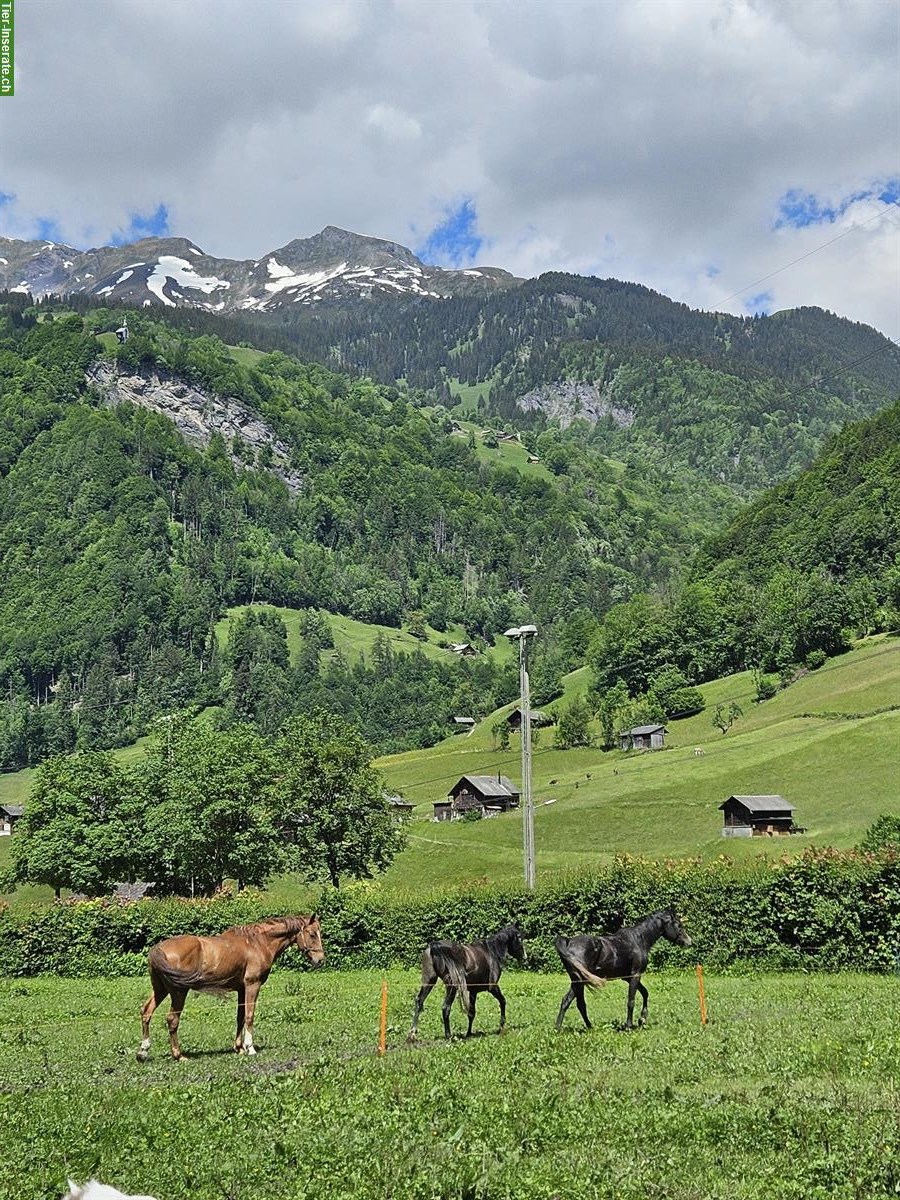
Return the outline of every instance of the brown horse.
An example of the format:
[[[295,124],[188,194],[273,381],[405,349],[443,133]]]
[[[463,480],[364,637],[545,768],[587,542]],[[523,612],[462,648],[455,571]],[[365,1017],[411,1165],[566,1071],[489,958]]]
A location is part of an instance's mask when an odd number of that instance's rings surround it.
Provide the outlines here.
[[[257,996],[275,961],[290,944],[305,952],[312,964],[319,965],[325,960],[318,916],[275,917],[255,924],[235,926],[212,938],[187,935],[168,938],[150,949],[148,963],[153,992],[141,1009],[143,1040],[137,1055],[139,1061],[147,1060],[150,1048],[150,1020],[156,1008],[167,995],[171,995],[171,1008],[166,1018],[172,1057],[176,1060],[183,1059],[177,1032],[188,990],[237,991],[238,999],[235,1051],[255,1055],[252,1032]]]

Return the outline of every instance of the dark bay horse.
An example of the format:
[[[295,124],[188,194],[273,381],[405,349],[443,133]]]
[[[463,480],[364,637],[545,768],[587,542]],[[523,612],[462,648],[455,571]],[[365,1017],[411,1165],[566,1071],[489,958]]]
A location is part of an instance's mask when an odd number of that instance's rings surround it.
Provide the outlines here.
[[[188,990],[236,991],[238,999],[235,1051],[255,1055],[252,1032],[257,996],[275,961],[290,944],[305,952],[310,962],[318,966],[324,959],[319,921],[317,915],[274,918],[254,924],[235,926],[216,936],[204,937],[185,935],[167,939],[150,948],[148,963],[153,992],[142,1008],[142,1041],[137,1057],[142,1062],[150,1055],[150,1021],[154,1011],[167,995],[171,995],[171,1008],[166,1018],[172,1057],[176,1060],[184,1058],[178,1042],[178,1027]]]
[[[650,949],[661,936],[680,946],[690,946],[691,940],[683,928],[672,907],[651,914],[633,926],[621,929],[608,936],[581,935],[572,938],[558,937],[554,944],[572,983],[562,1001],[556,1023],[557,1031],[561,1028],[566,1011],[574,999],[587,1029],[592,1027],[585,1006],[584,990],[586,985],[595,987],[604,985],[609,979],[627,979],[628,987],[626,1030],[632,1030],[635,993],[640,992],[643,1003],[638,1025],[644,1025],[648,1012],[648,991],[640,981],[647,964]]]
[[[446,989],[442,1010],[444,1032],[447,1039],[451,1037],[449,1017],[454,999],[458,998],[468,1018],[467,1038],[472,1035],[478,991],[486,991],[497,999],[500,1006],[500,1033],[505,1027],[506,1002],[498,983],[507,956],[511,955],[521,963],[526,957],[521,931],[511,924],[485,940],[471,944],[462,944],[446,941],[433,942],[426,947],[422,959],[422,984],[416,997],[412,1025],[407,1041],[416,1040],[418,1022],[425,1000],[439,980],[444,982]]]

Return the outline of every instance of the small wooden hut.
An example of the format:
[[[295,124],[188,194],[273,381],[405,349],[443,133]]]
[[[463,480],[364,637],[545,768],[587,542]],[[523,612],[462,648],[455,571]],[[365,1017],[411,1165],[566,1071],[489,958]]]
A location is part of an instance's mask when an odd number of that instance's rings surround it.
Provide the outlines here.
[[[773,836],[791,834],[794,830],[793,813],[795,808],[779,795],[732,795],[719,808],[724,814],[723,837]]]
[[[664,748],[665,736],[668,732],[665,726],[660,724],[655,724],[636,727],[620,732],[619,737],[621,750],[652,750]]]
[[[518,807],[520,793],[506,776],[466,775],[459,780],[450,791],[446,800],[434,803],[434,821],[461,819],[466,813],[479,810],[484,817],[495,816]]]

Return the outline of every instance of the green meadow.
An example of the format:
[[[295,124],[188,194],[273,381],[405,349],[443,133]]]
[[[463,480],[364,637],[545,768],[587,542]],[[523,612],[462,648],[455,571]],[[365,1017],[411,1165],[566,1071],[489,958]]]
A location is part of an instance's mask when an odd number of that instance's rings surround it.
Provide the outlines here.
[[[588,868],[622,852],[647,857],[728,855],[739,861],[751,855],[794,853],[811,844],[851,847],[880,813],[900,810],[900,639],[872,638],[793,683],[770,700],[756,704],[750,672],[703,685],[705,712],[670,724],[664,751],[629,753],[594,749],[554,750],[552,729],[541,729],[532,755],[538,873]],[[515,734],[506,753],[492,746],[490,717],[471,734],[453,735],[435,748],[387,757],[380,764],[391,787],[417,804],[408,847],[388,871],[381,886],[402,891],[518,879],[521,872],[521,819],[515,812],[484,822],[431,823],[432,804],[443,797],[462,774],[508,774],[515,782],[521,778],[519,737]],[[787,839],[722,839],[719,806],[731,794],[780,794],[795,806],[795,822],[808,831]],[[724,736],[712,725],[711,715],[717,703],[737,701],[744,713]],[[550,708],[561,708],[588,686],[586,669],[567,677],[566,694]]]
[[[565,977],[508,970],[501,981],[508,1000],[508,1032],[497,1036],[497,1005],[483,997],[473,1039],[440,1039],[440,992],[428,998],[416,1046],[405,1045],[417,975],[410,971],[389,971],[387,1054],[376,1055],[382,975],[374,972],[296,972],[276,971],[261,993],[256,1024],[257,1057],[237,1057],[231,1050],[235,1002],[191,994],[179,1032],[189,1060],[175,1065],[167,1056],[163,1008],[154,1018],[152,1059],[138,1065],[139,1007],[147,987],[141,979],[66,980],[46,977],[0,984],[0,1128],[4,1129],[0,1200],[59,1200],[68,1180],[90,1178],[164,1200],[407,1200],[817,1200],[880,1200],[900,1193],[900,1038],[895,1017],[899,983],[897,977],[797,975],[705,976],[710,1022],[701,1027],[693,972],[649,972],[650,1024],[632,1035],[621,1032],[626,989],[616,982],[587,998],[595,1029],[584,1033],[569,1011],[562,1033],[553,1032]],[[464,1027],[461,1013],[453,1011],[454,1030]]]
[[[622,852],[651,858],[728,856],[739,863],[757,855],[781,856],[814,845],[853,846],[880,813],[900,811],[900,639],[882,636],[862,642],[758,705],[749,672],[702,685],[706,711],[684,720],[670,722],[665,750],[633,753],[553,749],[553,727],[539,730],[532,758],[538,876],[591,868]],[[368,885],[397,894],[519,880],[522,869],[522,823],[518,812],[479,822],[432,822],[432,807],[463,774],[505,774],[517,783],[521,777],[519,736],[513,734],[507,751],[495,747],[490,728],[511,706],[489,716],[470,733],[452,734],[432,748],[384,757],[378,763],[391,790],[403,794],[416,805],[406,848],[382,877]],[[780,794],[795,806],[795,822],[807,831],[787,839],[722,839],[720,804],[731,794]],[[370,652],[378,628],[331,616],[336,645],[349,657]],[[547,708],[559,711],[588,690],[589,672],[584,668],[566,677],[564,694]],[[26,771],[0,777],[0,799],[23,803],[32,773]],[[717,703],[738,702],[744,713],[724,736],[712,724],[711,715]],[[273,899],[288,903],[310,894],[307,886],[288,876],[272,881]],[[298,643],[297,612],[281,608],[294,649]],[[15,901],[45,898],[46,889],[20,889]],[[409,634],[385,628],[384,632],[403,648]],[[437,645],[431,630],[425,653],[449,654]],[[0,869],[9,854],[9,839],[0,839]],[[141,744],[116,752],[126,759],[141,753]],[[508,646],[499,644],[494,653],[510,653]]]

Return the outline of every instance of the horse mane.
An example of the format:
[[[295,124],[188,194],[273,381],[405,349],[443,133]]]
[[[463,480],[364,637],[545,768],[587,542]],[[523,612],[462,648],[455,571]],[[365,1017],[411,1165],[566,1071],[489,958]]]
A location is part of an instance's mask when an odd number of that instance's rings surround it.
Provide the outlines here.
[[[300,916],[284,916],[267,918],[259,922],[236,925],[227,929],[225,933],[250,936],[284,935],[282,934],[294,935],[302,931],[309,923],[311,918]]]

